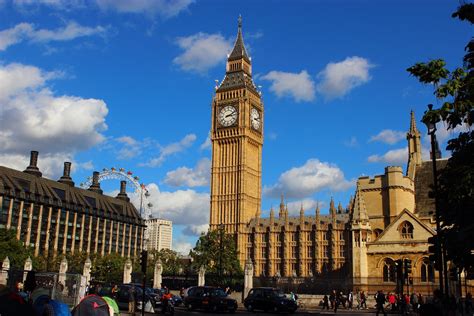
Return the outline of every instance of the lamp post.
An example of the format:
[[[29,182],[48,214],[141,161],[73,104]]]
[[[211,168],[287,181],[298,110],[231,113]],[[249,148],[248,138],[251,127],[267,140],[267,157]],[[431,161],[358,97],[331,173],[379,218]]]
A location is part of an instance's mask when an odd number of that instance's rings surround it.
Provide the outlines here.
[[[436,159],[437,140],[436,139],[436,121],[432,118],[423,121],[426,125],[428,130],[428,134],[431,138],[431,154],[433,174],[433,188],[435,207],[435,212],[437,237],[436,251],[437,249],[437,258],[440,264],[439,277],[439,284],[441,293],[448,294],[448,284],[446,280],[444,280],[443,276],[447,277],[447,267],[446,262],[444,257],[442,236],[442,232],[440,224],[440,212],[438,206],[438,199],[437,195],[438,189],[438,183],[437,176],[438,178]],[[428,107],[429,111],[433,111],[432,110],[433,105],[429,103]]]

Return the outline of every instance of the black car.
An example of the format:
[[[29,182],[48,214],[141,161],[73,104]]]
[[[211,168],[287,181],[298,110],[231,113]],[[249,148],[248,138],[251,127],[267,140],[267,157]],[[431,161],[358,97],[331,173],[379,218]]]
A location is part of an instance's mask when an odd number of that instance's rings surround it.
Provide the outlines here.
[[[295,300],[289,298],[280,290],[276,288],[264,287],[259,288],[254,288],[250,290],[247,297],[244,301],[244,305],[248,311],[259,310],[277,312],[287,312],[294,313],[297,309],[297,304]]]
[[[203,286],[191,287],[193,288],[188,289],[187,295],[184,300],[184,305],[190,310],[198,309],[202,309],[210,311],[227,311],[233,313],[237,310],[237,304],[236,300],[227,297],[227,295],[223,289],[217,287]]]

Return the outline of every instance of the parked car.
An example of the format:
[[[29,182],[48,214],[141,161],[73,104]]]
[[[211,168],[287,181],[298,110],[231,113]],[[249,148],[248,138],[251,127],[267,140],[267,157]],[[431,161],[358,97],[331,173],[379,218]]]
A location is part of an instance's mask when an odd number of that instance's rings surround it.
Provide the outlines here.
[[[292,313],[297,310],[297,301],[288,297],[280,290],[276,288],[266,287],[261,287],[259,288],[254,288],[250,290],[247,297],[245,298],[244,303],[245,308],[250,312],[255,310],[259,310],[277,312],[287,312]]]
[[[187,295],[184,300],[184,305],[190,310],[198,309],[202,309],[210,311],[227,311],[233,313],[237,310],[237,303],[235,299],[229,298],[223,289],[217,287],[205,286],[197,286],[197,287],[188,288]]]

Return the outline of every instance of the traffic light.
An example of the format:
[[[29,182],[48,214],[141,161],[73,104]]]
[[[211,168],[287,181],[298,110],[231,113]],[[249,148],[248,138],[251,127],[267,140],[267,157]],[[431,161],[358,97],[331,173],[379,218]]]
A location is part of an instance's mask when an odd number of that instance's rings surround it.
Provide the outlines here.
[[[440,270],[441,269],[440,265],[441,263],[439,259],[438,260],[438,255],[437,246],[438,240],[437,236],[433,236],[428,238],[428,243],[430,244],[428,248],[429,256],[429,260],[433,263],[436,270]]]
[[[404,262],[405,278],[407,278],[412,271],[412,260],[408,259],[405,259]]]
[[[458,280],[458,276],[457,269],[456,267],[452,267],[449,271],[449,279],[453,281],[457,281]]]
[[[396,270],[397,280],[402,280],[403,283],[403,261],[400,259],[399,259],[395,261]]]
[[[140,259],[141,271],[144,273],[146,273],[147,267],[147,251],[142,249]]]

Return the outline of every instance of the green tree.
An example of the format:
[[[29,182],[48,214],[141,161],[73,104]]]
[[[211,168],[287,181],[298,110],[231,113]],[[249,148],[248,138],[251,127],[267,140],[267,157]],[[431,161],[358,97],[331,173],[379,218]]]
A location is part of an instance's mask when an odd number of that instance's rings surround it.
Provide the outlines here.
[[[446,166],[439,175],[439,188],[437,193],[438,205],[441,221],[441,228],[444,234],[448,260],[452,260],[458,267],[469,269],[474,268],[472,252],[474,248],[474,159],[474,132],[461,132],[458,137],[448,141],[447,149],[452,151],[452,155]],[[424,63],[418,63],[406,70],[413,75],[423,84],[434,84],[434,94],[441,103],[439,107],[426,112],[422,120],[425,123],[435,123],[443,120],[451,130],[463,124],[471,128],[474,121],[474,39],[471,39],[465,48],[466,53],[463,59],[464,65],[451,71],[446,68],[446,63],[441,59],[434,60]],[[462,4],[452,16],[474,24],[474,4]]]
[[[207,273],[227,275],[239,275],[243,273],[238,260],[238,251],[237,251],[234,237],[226,233],[222,230],[210,230],[205,234],[201,235],[197,242],[195,247],[190,252],[190,254],[193,259],[193,269],[198,270],[201,266],[205,267]]]
[[[153,275],[156,262],[159,260],[161,261],[163,270],[163,274],[168,275],[176,275],[182,273],[184,269],[184,267],[180,258],[179,254],[175,251],[168,249],[161,249],[160,251],[156,250],[149,251],[148,258],[148,271],[151,271],[151,275]]]
[[[33,254],[32,249],[25,247],[22,242],[16,239],[16,231],[12,229],[9,230],[1,228],[0,231],[0,265],[7,256],[9,257],[11,269],[12,268],[22,269],[24,265],[26,259],[29,257],[33,258]]]
[[[121,283],[123,279],[123,271],[126,258],[114,253],[103,256],[98,256],[93,260],[92,265],[92,269],[91,273],[95,280],[102,281],[108,283]]]

